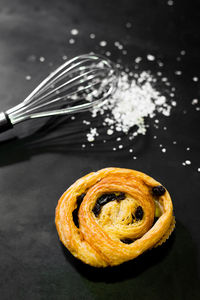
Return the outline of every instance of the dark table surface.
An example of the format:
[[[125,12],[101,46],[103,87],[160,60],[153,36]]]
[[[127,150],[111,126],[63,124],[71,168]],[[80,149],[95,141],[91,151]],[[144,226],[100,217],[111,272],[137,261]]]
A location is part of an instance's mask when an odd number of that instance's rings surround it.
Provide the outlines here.
[[[199,33],[200,7],[197,1],[175,0],[172,6],[170,1],[96,1],[67,0],[50,1],[0,0],[0,88],[1,110],[5,110],[22,100],[46,74],[61,63],[65,55],[69,57],[92,51],[99,53],[109,50],[114,61],[120,58],[125,66],[133,66],[134,59],[138,56],[146,57],[149,53],[165,62],[161,71],[176,89],[175,98],[177,104],[169,118],[160,117],[161,126],[156,130],[152,125],[145,136],[131,142],[135,152],[130,156],[128,145],[121,151],[113,152],[112,147],[116,142],[114,140],[104,144],[100,141],[96,143],[93,149],[88,146],[84,149],[80,148],[85,138],[83,133],[78,133],[79,125],[66,120],[57,128],[45,126],[44,121],[22,124],[11,131],[1,135],[0,154],[0,287],[0,299],[164,299],[197,299],[199,295],[199,262],[200,240],[199,227],[200,202],[199,197],[200,165],[199,156],[200,144],[199,137],[200,111],[191,103],[192,99],[200,99],[199,81],[195,82],[192,78],[196,76],[200,78],[200,56]],[[160,181],[168,188],[173,200],[177,223],[175,231],[170,239],[161,247],[145,254],[134,261],[112,269],[100,270],[91,268],[74,259],[60,244],[54,223],[54,212],[59,198],[66,188],[82,175],[108,166],[125,167],[143,171]],[[157,65],[144,59],[140,69],[151,70],[154,75],[160,70]],[[127,55],[122,55],[113,45],[115,41],[121,41],[127,50]],[[71,28],[77,28],[79,32],[75,44],[69,44]],[[102,49],[98,44],[102,39],[108,42],[106,49]],[[182,166],[184,160],[190,160],[192,165]],[[166,153],[161,153],[160,143],[167,149]],[[181,77],[175,74],[176,69],[182,71]],[[126,28],[126,22],[131,22],[132,28]],[[95,39],[89,38],[90,32],[96,35]],[[179,54],[183,49],[186,55]],[[31,80],[27,80],[27,75],[31,76]],[[62,133],[62,138],[55,138]],[[137,155],[136,161],[131,157]],[[156,133],[157,139],[152,139]],[[52,136],[51,131],[57,134]]]

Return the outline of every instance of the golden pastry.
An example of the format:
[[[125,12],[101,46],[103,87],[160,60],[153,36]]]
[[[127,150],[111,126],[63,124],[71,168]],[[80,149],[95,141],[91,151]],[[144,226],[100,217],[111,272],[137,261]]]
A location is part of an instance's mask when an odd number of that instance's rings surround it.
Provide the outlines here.
[[[57,205],[55,222],[60,239],[65,246],[75,257],[92,266],[99,267],[114,266],[135,258],[147,250],[160,245],[165,242],[175,227],[175,219],[173,215],[173,205],[168,191],[157,181],[145,174],[134,170],[119,168],[106,168],[95,172],[91,173],[77,180],[61,197]]]

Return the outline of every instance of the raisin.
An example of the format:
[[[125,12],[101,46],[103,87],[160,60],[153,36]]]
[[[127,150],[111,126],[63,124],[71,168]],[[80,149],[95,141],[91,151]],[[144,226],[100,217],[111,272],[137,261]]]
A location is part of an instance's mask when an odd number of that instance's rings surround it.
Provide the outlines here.
[[[153,225],[156,223],[159,218],[158,217],[154,217],[154,220]]]
[[[86,194],[84,193],[83,193],[77,197],[77,204],[79,207],[82,202]]]
[[[79,227],[78,216],[78,212],[81,204],[86,194],[84,193],[83,193],[77,197],[77,207],[72,213],[74,224],[75,224],[78,229]]]
[[[165,191],[165,188],[163,186],[159,185],[160,186],[156,186],[152,188],[152,192],[154,196],[160,196],[164,195]]]
[[[97,199],[98,204],[100,205],[104,205],[111,201],[116,200],[116,195],[113,193],[109,194],[104,194]]]
[[[125,193],[120,192],[119,195],[117,195],[114,193],[107,193],[102,195],[98,198],[94,207],[93,210],[92,210],[96,217],[98,216],[101,210],[101,207],[111,201],[118,200],[116,201],[125,199]]]
[[[101,206],[97,203],[96,203],[92,211],[93,211],[94,215],[97,217],[99,214],[101,210]]]
[[[124,238],[126,239],[121,239],[120,241],[126,244],[130,244],[133,243],[133,240],[128,238]]]
[[[139,205],[136,209],[135,214],[136,220],[142,220],[144,212],[143,211],[142,207],[140,206]]]
[[[124,192],[120,192],[120,193],[117,197],[116,195],[117,199],[118,200],[124,200],[125,198],[125,193]]]
[[[79,228],[78,215],[78,208],[76,208],[72,213],[73,217],[73,221],[76,227]]]

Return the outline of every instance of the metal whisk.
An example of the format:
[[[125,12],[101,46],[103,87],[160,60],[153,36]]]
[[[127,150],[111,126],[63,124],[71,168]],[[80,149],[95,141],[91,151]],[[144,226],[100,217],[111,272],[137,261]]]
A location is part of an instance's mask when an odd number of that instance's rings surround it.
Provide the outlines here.
[[[102,105],[107,98],[113,93],[116,87],[118,78],[118,72],[113,62],[100,55],[94,55],[86,54],[75,57],[71,60],[67,61],[53,72],[36,87],[32,92],[24,101],[5,112],[0,112],[0,133],[11,128],[16,124],[23,121],[31,119],[56,115],[72,114],[88,110],[95,105]]]

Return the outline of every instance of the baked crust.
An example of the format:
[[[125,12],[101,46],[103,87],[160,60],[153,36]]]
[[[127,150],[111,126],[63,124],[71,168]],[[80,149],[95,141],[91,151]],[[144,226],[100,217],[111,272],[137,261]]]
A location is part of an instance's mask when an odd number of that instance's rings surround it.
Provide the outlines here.
[[[147,250],[160,245],[165,242],[175,227],[175,219],[173,215],[173,205],[169,194],[167,190],[159,197],[155,197],[152,192],[152,188],[161,184],[144,173],[133,170],[120,168],[106,168],[95,172],[91,173],[77,180],[61,197],[57,205],[55,221],[59,237],[62,242],[69,251],[76,257],[85,263],[95,267],[102,267],[118,265],[124,262],[135,258]],[[119,192],[125,193],[126,197],[123,201],[114,200],[101,207],[100,214],[95,216],[93,210],[97,200],[102,195],[108,193],[116,193]],[[79,209],[78,215],[79,229],[75,224],[73,218],[73,212],[77,207],[77,198],[84,193],[85,195]],[[142,219],[136,221],[133,214],[138,206],[142,207],[143,211]],[[160,209],[160,216],[156,222],[154,218],[156,209],[159,205]],[[128,245],[122,241],[127,238],[133,242]]]

